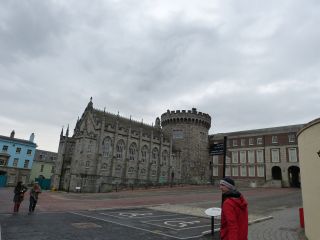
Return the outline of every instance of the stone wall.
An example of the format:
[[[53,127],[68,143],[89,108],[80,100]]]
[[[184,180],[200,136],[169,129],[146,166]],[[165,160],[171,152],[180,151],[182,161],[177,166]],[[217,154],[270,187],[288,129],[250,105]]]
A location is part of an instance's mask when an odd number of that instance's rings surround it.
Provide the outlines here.
[[[183,182],[190,183],[205,183],[210,182],[209,158],[208,141],[208,132],[211,125],[211,117],[207,114],[195,111],[196,109],[185,111],[186,110],[168,111],[161,116],[161,125],[164,133],[168,138],[172,139],[173,151],[180,154],[181,158],[181,178]]]

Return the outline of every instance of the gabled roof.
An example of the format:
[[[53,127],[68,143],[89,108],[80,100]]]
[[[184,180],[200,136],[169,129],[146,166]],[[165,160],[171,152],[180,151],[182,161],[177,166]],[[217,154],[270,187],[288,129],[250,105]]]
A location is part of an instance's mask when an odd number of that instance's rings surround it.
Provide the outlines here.
[[[131,129],[139,131],[138,130],[143,127],[144,132],[150,132],[151,134],[151,131],[160,133],[160,129],[158,128],[145,123],[136,121],[129,118],[122,117],[122,116],[102,111],[95,109],[93,109],[93,116],[96,122],[97,121],[102,122],[103,118],[104,119],[107,125],[115,125],[117,121],[120,127],[128,128],[131,127]]]
[[[80,126],[82,122],[87,114],[91,114],[96,125],[98,125],[105,121],[105,126],[110,125],[114,128],[118,122],[118,127],[127,129],[132,128],[130,129],[139,133],[142,129],[143,134],[151,135],[151,131],[155,137],[160,137],[161,133],[161,128],[141,122],[133,120],[130,118],[132,117],[128,118],[118,115],[120,114],[114,114],[104,111],[103,111],[93,108],[92,98],[90,98],[90,101],[82,115],[81,119],[78,119],[75,129],[79,129]]]

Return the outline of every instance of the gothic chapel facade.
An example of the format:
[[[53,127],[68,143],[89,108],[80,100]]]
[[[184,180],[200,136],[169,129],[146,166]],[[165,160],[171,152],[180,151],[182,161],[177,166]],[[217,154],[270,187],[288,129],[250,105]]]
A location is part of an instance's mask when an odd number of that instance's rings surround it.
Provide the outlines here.
[[[80,188],[82,192],[106,192],[116,185],[127,186],[145,184],[196,183],[206,183],[210,178],[208,163],[209,158],[208,151],[208,131],[211,125],[211,117],[207,114],[199,112],[195,109],[189,110],[168,111],[161,116],[161,120],[157,118],[154,126],[146,124],[93,108],[92,97],[81,118],[77,120],[73,135],[69,137],[69,127],[65,133],[61,132],[55,171],[52,184],[54,188],[67,191],[75,191]]]

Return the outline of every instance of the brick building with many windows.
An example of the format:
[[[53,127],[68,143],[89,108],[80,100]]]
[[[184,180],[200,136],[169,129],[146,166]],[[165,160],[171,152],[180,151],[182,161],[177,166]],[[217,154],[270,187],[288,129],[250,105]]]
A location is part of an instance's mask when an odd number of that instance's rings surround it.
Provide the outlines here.
[[[304,125],[300,125],[295,125],[278,127],[234,132],[214,134],[209,136],[209,144],[211,145],[224,142],[224,137],[227,137],[227,151],[225,163],[225,175],[234,178],[241,184],[246,185],[257,186],[300,187],[300,172],[296,134]],[[211,162],[213,179],[221,179],[223,171],[223,155],[211,156]]]

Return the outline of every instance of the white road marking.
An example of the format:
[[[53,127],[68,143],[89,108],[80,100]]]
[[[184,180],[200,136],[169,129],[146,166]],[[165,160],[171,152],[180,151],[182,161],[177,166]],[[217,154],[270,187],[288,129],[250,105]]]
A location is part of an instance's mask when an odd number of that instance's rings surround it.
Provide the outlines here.
[[[134,218],[155,218],[160,217],[175,216],[180,214],[171,213],[173,214],[154,215],[150,214],[148,215],[144,215],[140,214],[142,216],[138,217],[137,217],[138,215],[139,214],[135,214],[136,216]],[[104,213],[99,213],[99,214],[108,216],[115,217],[120,219],[129,218],[124,215],[126,214],[121,214],[118,212],[112,212],[110,213],[112,214]],[[130,218],[133,218],[133,217],[131,214]],[[116,213],[114,216],[112,213]]]
[[[179,222],[185,224],[183,225],[188,225],[185,223],[191,223],[189,222],[185,222],[189,220],[188,219],[192,218],[199,219],[196,217],[186,217],[182,218],[167,219],[158,220],[142,221],[142,222],[147,224],[170,229],[177,231],[188,230],[188,229],[201,228],[210,226],[212,225],[206,224],[207,225],[202,225],[190,227],[184,227],[179,229],[180,226],[176,226],[170,227],[170,224],[164,224],[167,222],[173,222],[173,221],[178,223]],[[184,219],[186,220],[184,222],[183,218]],[[201,222],[199,221],[198,221],[199,223]],[[181,220],[179,219],[183,219]],[[175,227],[177,228],[174,228]]]
[[[183,228],[189,225],[193,225],[201,222],[199,221],[198,220],[189,222],[184,221],[170,220],[172,221],[168,220],[170,221],[165,221],[164,224],[167,225],[175,227]]]
[[[122,226],[139,230],[149,232],[151,233],[160,235],[173,238],[184,240],[185,239],[189,239],[202,237],[202,235],[195,236],[189,237],[185,237],[183,238],[170,235],[162,233],[161,233],[154,231],[145,229],[138,227],[132,226],[125,224],[112,221],[104,219],[98,218],[99,217],[90,216],[83,214],[75,212],[69,212],[69,213],[81,216],[98,220],[115,224]]]
[[[154,214],[152,212],[140,213],[136,213],[132,212],[134,213],[130,212],[132,213],[128,212],[120,212],[119,215],[122,216],[130,218],[139,217],[143,216],[141,217],[150,216]]]

